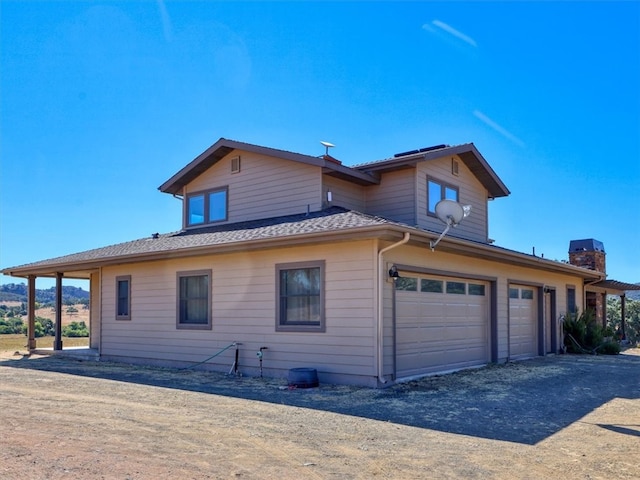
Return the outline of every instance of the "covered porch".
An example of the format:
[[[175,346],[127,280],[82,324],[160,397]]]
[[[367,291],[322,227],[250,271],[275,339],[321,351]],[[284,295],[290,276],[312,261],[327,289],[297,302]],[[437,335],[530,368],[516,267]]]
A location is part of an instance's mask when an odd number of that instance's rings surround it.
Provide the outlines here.
[[[596,315],[596,319],[602,322],[602,326],[606,327],[608,322],[606,304],[607,306],[606,298],[610,295],[620,297],[621,340],[627,340],[626,323],[626,291],[640,291],[640,285],[627,283],[614,280],[602,280],[595,283],[585,285],[585,296],[584,303],[585,309],[592,309]]]
[[[91,360],[98,360],[100,351],[99,292],[99,270],[75,271],[51,271],[35,269],[27,273],[21,272],[2,272],[14,277],[27,279],[27,347],[30,354],[60,355],[73,356],[78,359]],[[89,347],[70,346],[65,348],[63,344],[62,332],[63,304],[63,279],[76,280],[87,280],[89,284]],[[38,348],[35,334],[36,314],[36,282],[37,278],[55,278],[54,331],[53,348]]]

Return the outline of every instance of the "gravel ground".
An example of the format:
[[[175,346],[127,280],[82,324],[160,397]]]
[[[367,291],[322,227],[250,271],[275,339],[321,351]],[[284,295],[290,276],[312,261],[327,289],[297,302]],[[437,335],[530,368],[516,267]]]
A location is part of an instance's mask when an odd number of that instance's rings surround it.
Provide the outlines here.
[[[23,479],[294,478],[640,478],[640,352],[635,348],[617,356],[554,356],[438,376],[379,390],[354,387],[325,385],[312,389],[289,389],[282,380],[228,376],[210,372],[142,367],[103,362],[82,362],[51,357],[6,356],[0,360],[0,417],[2,457],[0,479]]]

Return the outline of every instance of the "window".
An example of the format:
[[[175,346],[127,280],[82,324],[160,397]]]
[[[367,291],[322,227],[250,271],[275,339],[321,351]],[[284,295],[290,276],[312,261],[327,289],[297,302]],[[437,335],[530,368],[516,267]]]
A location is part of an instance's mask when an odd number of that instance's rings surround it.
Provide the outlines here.
[[[206,269],[206,271],[178,272],[177,277],[177,327],[183,329],[211,329],[211,304],[210,293],[211,271]]]
[[[396,290],[405,291],[417,291],[417,278],[407,277],[399,277],[394,280],[395,282],[395,286]]]
[[[576,298],[576,291],[574,287],[567,287],[567,309],[569,313],[576,313],[577,311]]]
[[[228,202],[228,190],[226,186],[223,188],[194,194],[187,196],[187,226],[192,226],[201,224],[218,222],[227,220]]]
[[[447,281],[446,284],[446,293],[449,294],[463,294],[463,296],[466,292],[466,284],[463,282],[457,282]]]
[[[469,283],[468,287],[468,291],[469,295],[485,296],[485,285],[481,284],[477,284]]]
[[[522,289],[521,292],[521,298],[524,299],[533,299],[534,295],[533,294],[533,290],[529,289]]]
[[[518,299],[519,297],[519,289],[517,288],[509,288],[509,298],[512,299]]]
[[[435,215],[435,207],[438,202],[444,199],[458,201],[459,194],[458,192],[458,188],[452,185],[442,182],[431,177],[427,177],[427,191],[428,205],[427,212],[431,215]]]
[[[324,260],[315,262],[276,265],[276,274],[277,302],[276,311],[276,331],[325,331],[324,304]]]
[[[131,320],[130,311],[131,285],[131,276],[118,276],[116,279],[116,320]]]
[[[421,292],[442,293],[443,291],[443,281],[439,280],[421,279]]]

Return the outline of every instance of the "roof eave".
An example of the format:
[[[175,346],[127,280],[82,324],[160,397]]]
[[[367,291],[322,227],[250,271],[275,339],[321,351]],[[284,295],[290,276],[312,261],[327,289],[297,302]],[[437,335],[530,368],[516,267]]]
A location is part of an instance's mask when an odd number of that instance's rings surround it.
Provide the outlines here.
[[[51,276],[60,271],[91,271],[101,267],[140,262],[188,257],[209,254],[220,254],[251,250],[323,243],[329,241],[344,241],[373,238],[392,241],[401,239],[404,233],[408,231],[412,234],[410,243],[429,248],[429,242],[437,238],[437,234],[415,228],[392,224],[349,228],[347,229],[299,234],[270,238],[232,242],[220,244],[134,254],[77,262],[66,262],[37,266],[11,267],[0,271],[0,273],[12,276],[25,277],[29,275],[44,276]],[[470,257],[577,276],[591,282],[604,280],[604,274],[591,270],[518,252],[453,237],[445,237],[438,245],[436,250]]]
[[[455,146],[447,147],[426,152],[422,152],[382,161],[357,167],[361,171],[369,173],[375,173],[413,167],[418,163],[422,161],[429,161],[452,155],[457,155],[474,174],[487,189],[491,198],[495,198],[507,196],[511,193],[509,190],[472,142]]]

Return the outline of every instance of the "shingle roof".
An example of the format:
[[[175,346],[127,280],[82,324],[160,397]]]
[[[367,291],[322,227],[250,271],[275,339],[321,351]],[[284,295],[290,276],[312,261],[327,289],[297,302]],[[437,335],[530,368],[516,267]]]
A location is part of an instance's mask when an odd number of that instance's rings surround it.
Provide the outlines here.
[[[400,224],[382,218],[344,209],[340,207],[332,207],[322,211],[228,224],[186,230],[149,237],[23,265],[3,269],[2,272],[9,273],[16,270],[77,264],[149,254],[160,254],[164,252],[177,252],[206,247],[212,247],[260,240],[279,239],[307,234],[339,231],[358,228]]]

